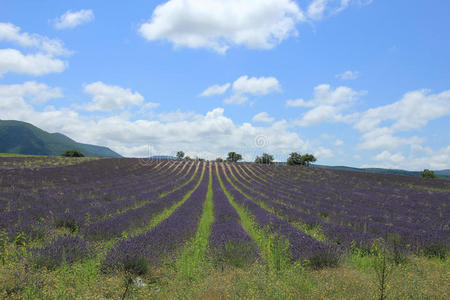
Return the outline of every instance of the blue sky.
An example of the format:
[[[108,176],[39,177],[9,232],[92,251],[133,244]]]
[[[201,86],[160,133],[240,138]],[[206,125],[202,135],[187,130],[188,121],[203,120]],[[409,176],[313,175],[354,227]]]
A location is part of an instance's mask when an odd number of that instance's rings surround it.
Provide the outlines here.
[[[0,1],[0,119],[15,119],[29,122],[51,132],[61,132],[81,142],[105,145],[126,156],[144,156],[148,154],[172,154],[181,149],[190,155],[212,159],[232,151],[242,152],[248,161],[263,152],[271,153],[279,160],[284,160],[291,151],[314,153],[322,164],[357,166],[377,166],[415,170],[450,168],[450,57],[449,20],[450,3],[446,1],[295,0],[199,0],[133,1],[133,6],[120,1]]]

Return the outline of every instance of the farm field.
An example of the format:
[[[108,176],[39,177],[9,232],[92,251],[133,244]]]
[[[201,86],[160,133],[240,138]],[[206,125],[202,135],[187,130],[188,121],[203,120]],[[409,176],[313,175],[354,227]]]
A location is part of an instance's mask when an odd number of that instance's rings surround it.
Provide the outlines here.
[[[289,166],[148,159],[66,159],[47,157],[1,157],[0,165],[0,297],[7,299],[303,299],[380,299],[380,293],[391,299],[449,299],[450,265],[448,256],[450,243],[450,181],[445,180]]]

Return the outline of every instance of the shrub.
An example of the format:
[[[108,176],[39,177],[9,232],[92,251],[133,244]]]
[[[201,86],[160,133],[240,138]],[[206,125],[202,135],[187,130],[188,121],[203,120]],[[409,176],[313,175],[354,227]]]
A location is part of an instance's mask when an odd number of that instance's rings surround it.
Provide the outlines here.
[[[122,261],[122,263],[124,270],[128,273],[136,275],[142,275],[147,273],[149,269],[149,261],[142,256],[139,255],[137,256],[132,255],[134,256],[125,256]]]
[[[313,256],[310,257],[307,261],[306,265],[316,270],[321,269],[328,267],[335,267],[339,265],[341,259],[342,253],[339,248],[331,247],[325,247],[327,248],[320,249],[315,252]]]
[[[441,242],[443,243],[438,243],[430,244],[424,247],[422,251],[425,256],[430,258],[435,257],[437,257],[441,259],[441,260],[445,260],[449,254],[450,248],[445,242]]]
[[[255,262],[256,258],[259,257],[255,253],[255,247],[252,243],[248,242],[242,242],[238,243],[236,242],[228,241],[228,243],[223,247],[216,248],[211,251],[210,255],[213,259],[214,265],[220,265],[223,269],[223,265],[229,265],[242,268],[250,265]]]
[[[64,235],[56,238],[49,244],[43,248],[37,248],[33,249],[33,258],[34,264],[38,267],[46,267],[50,270],[53,270],[60,266],[64,264],[72,264],[76,261],[88,255],[88,250],[86,242],[81,238],[70,235]]]
[[[66,157],[84,157],[84,156],[80,151],[76,150],[69,150],[65,151],[65,152],[61,154],[61,156]]]
[[[428,170],[430,169],[425,169],[421,174],[422,177],[425,178],[436,178],[436,176],[434,172],[435,171]]]

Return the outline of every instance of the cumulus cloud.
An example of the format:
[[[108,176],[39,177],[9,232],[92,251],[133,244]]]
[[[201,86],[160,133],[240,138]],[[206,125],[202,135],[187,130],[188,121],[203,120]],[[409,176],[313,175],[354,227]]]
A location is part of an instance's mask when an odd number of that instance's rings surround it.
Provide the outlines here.
[[[400,169],[420,171],[424,169],[441,170],[450,168],[450,145],[434,151],[427,148],[426,153],[418,154],[413,151],[407,156],[399,152],[393,154],[388,151],[384,151],[378,154],[373,159],[380,162],[379,163],[373,164],[366,164],[361,167],[370,167]]]
[[[362,138],[362,142],[358,144],[358,149],[370,150],[383,148],[386,149],[395,149],[405,145],[412,146],[423,143],[424,139],[417,136],[405,137],[399,137],[394,135],[394,131],[392,129],[385,127],[381,128],[377,128],[364,133],[363,132]]]
[[[123,108],[127,106],[135,106],[140,104],[144,101],[144,97],[137,92],[133,92],[129,89],[125,89],[119,86],[112,85],[108,85],[100,81],[99,81],[84,86],[84,92],[91,95],[93,98],[92,102],[86,105],[85,109],[89,111],[109,111]]]
[[[31,34],[21,31],[20,27],[10,23],[0,23],[0,41],[12,43],[25,48],[35,49],[36,53],[25,54],[18,50],[9,48],[5,49],[0,49],[0,77],[9,72],[38,76],[57,72],[61,72],[67,68],[68,64],[67,62],[57,58],[59,56],[66,56],[72,53],[65,48],[62,42],[56,39],[52,39],[36,34]]]
[[[314,151],[314,155],[319,159],[325,159],[334,157],[334,154],[332,150],[327,148],[321,147],[318,148],[318,149]]]
[[[95,118],[84,116],[69,108],[61,108],[47,107],[41,112],[28,103],[28,99],[39,98],[31,93],[26,96],[16,88],[1,86],[2,99],[11,99],[7,101],[0,101],[0,114],[3,119],[12,119],[25,121],[51,132],[61,132],[80,142],[109,146],[123,155],[138,156],[147,156],[149,147],[153,154],[173,154],[178,150],[182,149],[193,156],[197,153],[201,157],[213,159],[219,156],[224,157],[230,150],[245,154],[249,159],[264,152],[287,156],[292,151],[308,151],[315,153],[307,141],[302,140],[297,133],[288,130],[289,126],[285,121],[276,122],[267,127],[260,127],[247,123],[238,124],[224,114],[224,108],[216,108],[204,114],[196,114],[190,117],[182,119],[176,118],[161,120],[148,120],[144,119],[130,120],[131,116],[126,114],[107,116],[99,116]],[[255,140],[259,137],[264,137],[266,142],[262,148]]]
[[[7,85],[0,85],[0,99],[9,106],[13,106],[15,101],[20,102],[21,99],[25,98],[36,104],[42,104],[48,101],[53,99],[62,98],[63,94],[60,88],[54,88],[50,87],[45,84],[32,81],[21,84]]]
[[[249,77],[246,75],[240,77],[232,83],[227,83],[223,85],[214,85],[206,89],[200,96],[204,96],[221,95],[225,93],[231,87],[232,94],[224,100],[224,104],[243,104],[249,100],[248,96],[261,96],[269,94],[275,92],[281,92],[281,86],[278,80],[274,77]]]
[[[21,32],[21,28],[10,23],[0,23],[0,41],[2,41],[14,43],[24,47],[37,49],[39,52],[44,53],[50,56],[59,56],[70,55],[71,51],[67,50],[64,45],[60,40],[56,39],[51,39],[47,37],[36,34],[30,34],[25,32]]]
[[[374,157],[375,160],[378,161],[390,162],[397,163],[403,162],[405,159],[405,157],[400,152],[398,153],[392,154],[388,151],[385,150]]]
[[[210,87],[209,87],[200,94],[201,97],[208,97],[216,95],[221,95],[225,93],[229,88],[231,84],[229,83],[227,83],[223,85],[214,85]]]
[[[275,121],[276,120],[272,117],[266,112],[263,112],[256,114],[252,119],[253,122],[260,123],[271,123]]]
[[[38,76],[53,73],[59,73],[63,71],[67,68],[68,63],[59,59],[52,58],[51,56],[42,54],[33,54],[23,55],[20,51],[13,49],[0,49],[0,77],[9,72]]]
[[[232,95],[223,101],[227,104],[242,104],[248,101],[248,95],[257,96],[266,95],[275,92],[281,91],[281,86],[278,80],[274,77],[254,77],[242,76],[233,82],[232,89]]]
[[[34,104],[42,104],[53,99],[62,98],[63,94],[60,88],[53,88],[41,83],[37,83],[32,81],[21,84],[5,85],[0,85],[0,115],[2,119],[13,119],[22,117],[30,111],[33,111],[33,107],[28,103],[30,102]]]
[[[352,71],[348,70],[350,71],[345,71],[344,73],[338,74],[337,73],[336,78],[343,80],[356,80],[359,76],[359,72],[357,71]]]
[[[314,20],[322,19],[327,5],[328,0],[313,0],[308,7],[307,13],[308,17]]]
[[[450,91],[445,91],[438,94],[432,94],[427,90],[420,90],[407,93],[398,101],[391,104],[370,109],[363,113],[358,121],[355,125],[356,129],[363,133],[363,139],[359,146],[361,149],[368,149],[387,148],[391,149],[406,145],[413,145],[422,143],[423,139],[417,136],[407,137],[399,137],[394,134],[398,132],[406,132],[424,127],[431,121],[446,116],[450,115]]]
[[[273,77],[258,77],[260,78],[253,77],[249,78],[248,76],[242,76],[236,80],[233,84],[232,88],[234,93],[237,94],[263,95],[266,95],[270,93],[280,91],[281,87],[277,79]]]
[[[58,18],[54,20],[54,27],[57,29],[71,29],[83,24],[90,22],[95,19],[94,18],[94,14],[92,10],[86,10],[85,9],[78,11],[74,12],[70,11],[70,10],[66,12]]]
[[[162,122],[169,122],[180,121],[189,120],[195,117],[197,115],[193,112],[183,112],[179,110],[177,110],[177,111],[165,113],[162,113],[158,114],[158,119]]]
[[[304,99],[300,98],[298,99],[293,100],[289,100],[286,102],[286,106],[291,107],[312,107],[316,106],[316,103],[313,101],[305,101]]]
[[[232,94],[232,95],[224,100],[224,103],[227,104],[231,104],[240,105],[246,103],[249,99],[248,97],[240,94]]]
[[[302,99],[292,100],[287,100],[286,105],[292,107],[312,107],[312,109],[308,111],[298,120],[294,121],[294,124],[300,126],[308,126],[318,124],[325,121],[338,122],[350,122],[357,116],[353,114],[343,115],[342,113],[344,109],[349,107],[352,103],[368,92],[364,91],[356,91],[348,87],[342,86],[333,90],[329,84],[322,84],[314,87],[314,100],[306,101]]]
[[[430,90],[419,90],[406,93],[400,100],[391,104],[370,109],[363,114],[360,120],[356,125],[356,128],[362,131],[367,131],[376,128],[383,122],[392,122],[390,128],[396,131],[407,131],[420,128],[426,125],[429,121],[450,115],[450,90],[437,94],[430,94]]]
[[[297,35],[296,24],[305,20],[303,13],[294,0],[229,0],[225,1],[219,0],[171,0],[156,7],[150,20],[140,26],[139,31],[142,36],[150,41],[161,40],[169,41],[178,47],[199,48],[207,48],[223,54],[232,46],[242,46],[253,49],[271,49],[289,37]]]

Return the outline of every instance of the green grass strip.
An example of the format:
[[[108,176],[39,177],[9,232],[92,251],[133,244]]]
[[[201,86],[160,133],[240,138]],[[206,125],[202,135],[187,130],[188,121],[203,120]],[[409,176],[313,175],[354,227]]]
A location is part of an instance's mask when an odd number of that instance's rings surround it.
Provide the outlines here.
[[[260,227],[254,220],[254,216],[243,207],[237,204],[232,196],[225,187],[219,172],[217,164],[216,165],[216,173],[220,184],[226,196],[239,215],[243,228],[256,243],[261,253],[263,259],[271,270],[280,270],[285,268],[290,265],[289,243],[287,239],[279,238],[275,234],[271,234],[266,230]],[[225,178],[231,183],[231,181],[224,171]]]
[[[212,175],[211,166],[209,166],[209,178],[208,189],[203,207],[202,215],[196,235],[192,241],[188,245],[181,255],[181,256],[177,263],[178,276],[185,279],[194,280],[200,277],[211,268],[206,267],[208,263],[206,260],[206,253],[209,243],[209,239],[211,232],[211,225],[214,221],[213,195],[212,186]]]
[[[96,244],[96,255],[75,263],[70,269],[63,266],[58,268],[57,272],[61,273],[68,272],[73,273],[73,270],[77,270],[77,274],[82,274],[82,278],[77,281],[80,286],[85,285],[89,285],[89,283],[95,281],[96,276],[98,276],[101,262],[106,256],[110,249],[121,240],[132,237],[145,232],[154,228],[161,222],[168,218],[174,211],[184,203],[199,186],[203,179],[205,171],[205,167],[203,167],[200,179],[196,185],[192,190],[185,194],[181,201],[175,204],[154,217],[149,225],[129,233],[124,233],[121,238],[110,240],[104,243]],[[68,274],[63,277],[73,278],[73,274]]]
[[[158,224],[168,218],[173,212],[187,201],[194,191],[198,188],[202,181],[204,177],[205,170],[205,166],[203,166],[202,172],[199,180],[193,189],[186,193],[182,199],[182,200],[176,203],[169,208],[166,209],[161,213],[157,215],[151,220],[150,224],[146,226],[134,231],[128,235],[126,236],[128,237],[132,237],[142,233],[150,230],[157,226]]]
[[[323,233],[320,224],[312,227],[300,221],[290,221],[288,222],[301,231],[309,235],[315,239],[319,241],[325,242],[328,240],[325,234]],[[251,200],[262,208],[272,213],[278,217],[287,221],[285,217],[277,212],[271,207],[262,201],[258,201],[258,200],[242,191],[232,180],[227,177],[231,185],[247,198]],[[265,197],[265,194],[247,186],[245,183],[241,183],[248,188],[261,195]],[[238,181],[238,179],[230,168],[231,175],[234,180]],[[248,179],[241,175],[242,178],[249,183]]]
[[[160,198],[162,198],[180,189],[191,182],[194,179],[197,172],[197,170],[196,169],[194,173],[187,181],[171,190],[160,194],[159,197]],[[185,176],[188,174],[192,167],[192,165],[187,171],[186,175]],[[198,166],[197,167],[198,169]]]

